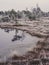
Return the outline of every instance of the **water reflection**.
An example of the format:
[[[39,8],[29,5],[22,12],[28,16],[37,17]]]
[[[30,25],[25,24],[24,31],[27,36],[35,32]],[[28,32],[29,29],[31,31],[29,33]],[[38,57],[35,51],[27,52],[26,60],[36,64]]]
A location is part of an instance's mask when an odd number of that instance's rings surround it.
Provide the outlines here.
[[[14,29],[3,28],[1,29],[5,29],[3,30],[8,33]]]
[[[23,39],[24,37],[24,30],[23,32],[19,30],[16,29],[15,31],[15,35],[14,35],[12,40],[13,42],[17,40]]]
[[[15,54],[19,55],[23,55],[24,54],[29,50],[35,46],[39,39],[40,38],[38,38],[34,36],[33,37],[29,34],[24,31],[19,30],[15,29],[10,29],[4,28],[6,29],[0,29],[0,55],[2,59],[9,56],[9,55],[17,53]]]
[[[21,39],[22,41],[24,39],[25,35],[24,36],[24,31],[18,30],[19,29],[14,29],[15,31],[15,35],[14,33],[13,37],[11,41],[13,42]],[[13,29],[9,29],[5,28],[4,30],[7,34],[8,33],[11,31],[13,31]]]

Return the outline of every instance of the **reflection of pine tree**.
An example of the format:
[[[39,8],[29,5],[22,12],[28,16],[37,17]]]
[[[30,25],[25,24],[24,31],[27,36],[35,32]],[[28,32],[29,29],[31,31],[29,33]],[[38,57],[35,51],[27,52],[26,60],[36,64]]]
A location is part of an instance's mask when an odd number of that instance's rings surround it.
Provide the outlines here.
[[[15,33],[16,36],[18,32],[18,31],[16,28]]]
[[[18,35],[19,31],[19,30],[16,29],[15,32],[15,34],[12,40],[12,41],[21,40],[19,39],[24,38],[24,33],[22,31],[22,35]],[[21,34],[21,33],[20,32],[20,34]]]
[[[15,33],[15,34],[12,40],[13,41],[17,40],[17,36],[18,30],[16,28]]]

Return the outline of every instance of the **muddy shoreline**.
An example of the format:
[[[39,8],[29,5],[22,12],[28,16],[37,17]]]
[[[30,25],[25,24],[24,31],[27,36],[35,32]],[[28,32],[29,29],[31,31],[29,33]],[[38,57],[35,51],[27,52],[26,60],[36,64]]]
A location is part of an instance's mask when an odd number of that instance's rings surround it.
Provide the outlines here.
[[[25,31],[31,35],[32,36],[36,36],[40,38],[42,38],[49,37],[49,34],[41,33],[39,31],[37,32],[33,31],[28,28],[30,26],[24,25],[0,25],[0,28],[7,28],[11,29],[9,28],[14,29],[18,29],[24,31]]]

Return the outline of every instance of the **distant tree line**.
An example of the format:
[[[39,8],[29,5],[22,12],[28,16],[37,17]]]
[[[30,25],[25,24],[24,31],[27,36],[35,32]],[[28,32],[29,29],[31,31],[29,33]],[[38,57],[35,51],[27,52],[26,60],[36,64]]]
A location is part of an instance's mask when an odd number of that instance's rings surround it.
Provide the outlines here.
[[[19,19],[32,20],[37,20],[35,19],[41,17],[45,16],[43,17],[48,17],[49,16],[49,12],[43,12],[38,5],[37,8],[33,8],[32,11],[27,10],[17,11],[17,12],[13,9],[10,11],[4,11],[6,12],[0,11],[0,17],[1,15],[4,16],[9,16],[10,19],[15,20]],[[8,19],[7,17],[6,19]]]
[[[31,20],[35,20],[35,16],[33,16],[31,11],[28,10],[27,12],[26,10],[18,11],[17,12],[13,9],[10,11],[4,11],[6,12],[0,11],[0,15],[7,16],[7,15],[12,19],[16,19],[14,18],[18,19],[22,19],[22,18]]]

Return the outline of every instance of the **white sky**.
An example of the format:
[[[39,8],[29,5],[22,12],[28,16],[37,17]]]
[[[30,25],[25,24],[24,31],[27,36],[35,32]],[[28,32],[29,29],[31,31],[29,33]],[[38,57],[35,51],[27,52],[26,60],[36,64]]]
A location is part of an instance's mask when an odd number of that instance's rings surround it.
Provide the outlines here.
[[[37,2],[38,3],[40,7],[43,11],[49,11],[49,0],[0,0],[0,10],[12,10],[10,9],[21,10],[26,9],[26,7],[30,9],[32,8],[30,7],[36,7]]]

